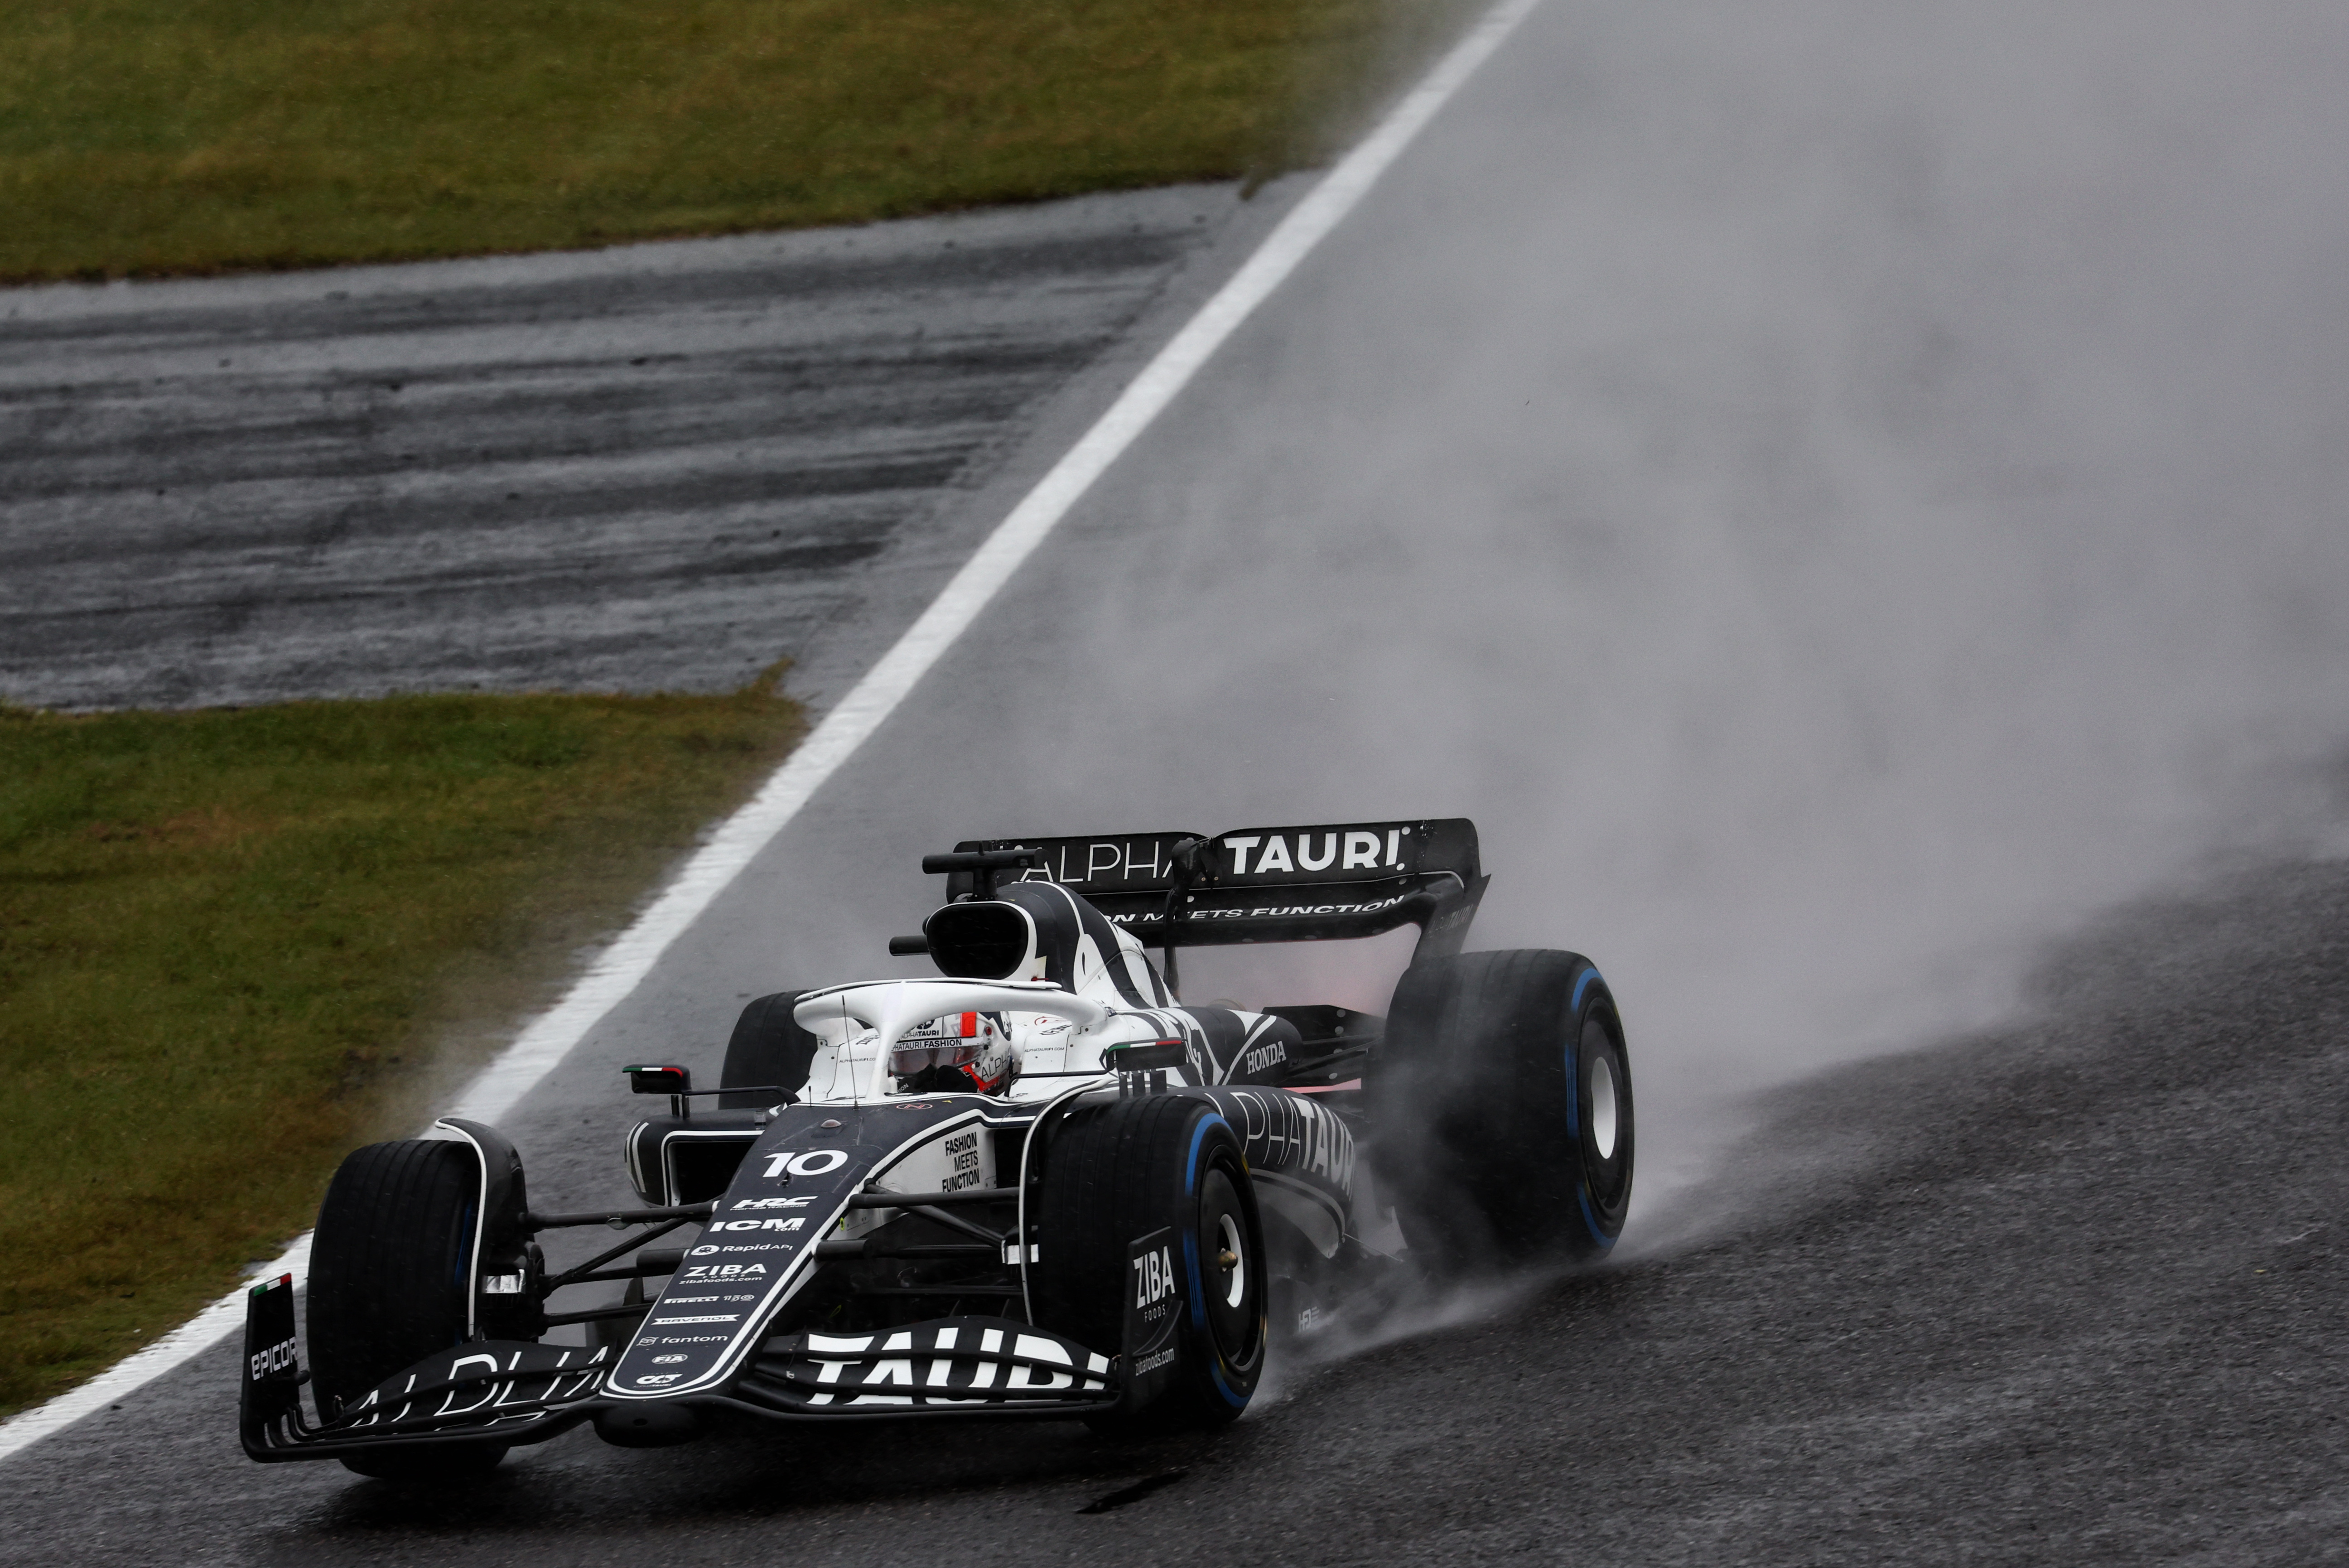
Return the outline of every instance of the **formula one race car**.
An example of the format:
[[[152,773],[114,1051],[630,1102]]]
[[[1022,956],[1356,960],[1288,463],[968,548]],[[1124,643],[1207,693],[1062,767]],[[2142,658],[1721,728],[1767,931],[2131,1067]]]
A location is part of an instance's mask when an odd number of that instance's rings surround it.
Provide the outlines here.
[[[949,900],[891,952],[929,954],[943,976],[779,992],[743,1011],[715,1091],[672,1065],[628,1067],[634,1088],[670,1102],[626,1135],[626,1163],[643,1208],[569,1215],[533,1210],[514,1147],[489,1126],[450,1119],[431,1137],[362,1147],[342,1164],[321,1205],[308,1283],[308,1372],[298,1357],[290,1274],[252,1291],[240,1417],[243,1448],[256,1460],[336,1458],[367,1476],[460,1478],[584,1420],[623,1446],[684,1441],[717,1411],[816,1422],[947,1415],[1081,1417],[1102,1428],[1219,1424],[1248,1405],[1275,1332],[1299,1332],[1394,1278],[1595,1255],[1621,1230],[1632,1171],[1631,1091],[1622,1027],[1608,987],[1587,959],[1561,950],[1459,952],[1485,888],[1473,824],[1457,819],[1179,835],[971,841],[923,865],[948,877]],[[1185,946],[1366,937],[1410,923],[1422,934],[1384,1019],[1330,1005],[1273,1006],[1255,1012],[1176,1001],[1176,958]],[[551,1272],[536,1238],[559,1227],[644,1227],[574,1266]],[[618,1303],[558,1311],[558,1292],[621,1283]],[[1401,1257],[1364,1244],[1390,1207],[1406,1245]],[[1377,1215],[1357,1168],[1357,1136],[1376,1167]]]

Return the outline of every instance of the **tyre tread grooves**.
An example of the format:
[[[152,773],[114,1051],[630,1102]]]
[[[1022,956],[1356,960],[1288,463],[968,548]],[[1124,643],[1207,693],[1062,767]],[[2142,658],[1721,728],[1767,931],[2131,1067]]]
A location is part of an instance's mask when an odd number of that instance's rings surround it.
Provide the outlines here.
[[[1398,1217],[1414,1247],[1452,1266],[1521,1261],[1552,1251],[1576,1252],[1587,1249],[1578,1198],[1587,1179],[1568,1063],[1579,1059],[1581,1018],[1604,1008],[1614,1041],[1621,1040],[1610,997],[1601,989],[1574,1007],[1573,988],[1594,966],[1581,954],[1548,950],[1505,950],[1465,953],[1413,966],[1398,981],[1380,1062],[1367,1083],[1381,1158],[1380,1176],[1395,1196]],[[1626,1136],[1630,1104],[1628,1063],[1622,1080]]]
[[[309,1342],[313,1372],[322,1405],[357,1397],[448,1343],[464,1333],[464,1297],[454,1271],[468,1241],[462,1218],[478,1193],[479,1171],[471,1147],[441,1140],[405,1140],[365,1147],[346,1158],[330,1184],[317,1222],[308,1288]]]

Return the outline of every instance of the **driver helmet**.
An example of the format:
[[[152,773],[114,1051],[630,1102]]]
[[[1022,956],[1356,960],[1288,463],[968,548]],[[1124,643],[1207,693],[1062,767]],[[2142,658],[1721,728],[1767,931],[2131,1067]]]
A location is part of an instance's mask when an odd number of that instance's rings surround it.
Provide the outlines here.
[[[908,1029],[891,1052],[890,1068],[902,1093],[974,1093],[999,1095],[1008,1089],[1015,1074],[1009,1029],[1001,1013],[970,1012],[946,1015]]]

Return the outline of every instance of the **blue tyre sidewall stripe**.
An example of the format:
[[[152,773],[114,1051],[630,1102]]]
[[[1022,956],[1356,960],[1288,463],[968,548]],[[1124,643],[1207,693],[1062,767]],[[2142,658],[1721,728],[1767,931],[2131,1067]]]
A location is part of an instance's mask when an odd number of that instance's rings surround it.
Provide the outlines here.
[[[1198,1260],[1196,1203],[1201,1147],[1211,1127],[1220,1126],[1230,1131],[1229,1125],[1219,1114],[1210,1112],[1195,1124],[1186,1163],[1185,1189],[1186,1210],[1184,1236],[1185,1261],[1190,1280],[1194,1326],[1205,1332],[1207,1325],[1203,1277]]]
[[[1589,1202],[1587,1188],[1578,1188],[1578,1201],[1588,1230],[1592,1238],[1601,1249],[1611,1249],[1617,1238],[1607,1234],[1597,1222]]]
[[[1578,980],[1572,994],[1570,1008],[1578,1019],[1586,990],[1591,983],[1599,980],[1599,971],[1593,967],[1588,967]]]
[[[1213,1332],[1208,1325],[1197,1242],[1197,1202],[1201,1148],[1211,1127],[1222,1127],[1230,1133],[1230,1124],[1219,1114],[1210,1112],[1195,1124],[1186,1163],[1185,1193],[1188,1212],[1184,1233],[1185,1262],[1190,1281],[1194,1326],[1214,1350]],[[1233,1393],[1223,1376],[1220,1350],[1215,1350],[1209,1360],[1208,1372],[1218,1395],[1236,1409],[1246,1407],[1248,1397]]]
[[[1596,967],[1587,967],[1575,983],[1570,1004],[1571,1023],[1564,1054],[1568,1093],[1571,1136],[1577,1147],[1577,1200],[1588,1234],[1601,1249],[1611,1249],[1617,1238],[1607,1234],[1598,1221],[1589,1197],[1589,1183],[1580,1158],[1583,1138],[1579,1103],[1580,1078],[1578,1055],[1583,1020],[1583,1004],[1586,993],[1595,981],[1603,984]]]

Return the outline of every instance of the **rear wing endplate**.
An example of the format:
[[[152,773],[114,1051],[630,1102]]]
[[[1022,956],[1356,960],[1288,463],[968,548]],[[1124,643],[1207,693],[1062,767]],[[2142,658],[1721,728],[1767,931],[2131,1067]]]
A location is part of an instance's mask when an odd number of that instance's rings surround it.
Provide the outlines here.
[[[1175,832],[963,841],[957,852],[1036,850],[1035,867],[995,873],[993,880],[1051,880],[1079,894],[1147,946],[1189,947],[1371,937],[1410,924],[1421,927],[1420,958],[1458,951],[1489,879],[1480,870],[1476,829],[1466,818],[1246,828],[1215,836]],[[963,869],[948,877],[949,898],[977,893],[981,873]]]

